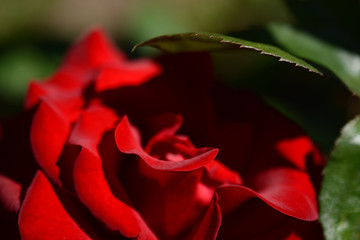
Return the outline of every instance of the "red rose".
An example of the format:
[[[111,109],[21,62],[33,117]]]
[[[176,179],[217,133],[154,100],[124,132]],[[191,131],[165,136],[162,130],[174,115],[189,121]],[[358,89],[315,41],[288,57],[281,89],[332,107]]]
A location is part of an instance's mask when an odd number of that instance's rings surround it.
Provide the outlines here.
[[[227,88],[213,80],[210,58],[204,53],[192,53],[164,56],[157,60],[127,60],[104,35],[101,30],[95,30],[81,40],[71,49],[59,70],[45,82],[32,82],[26,100],[27,116],[18,118],[19,122],[7,121],[2,122],[0,193],[3,217],[1,230],[9,236],[18,230],[13,223],[18,219],[19,232],[22,239],[117,239],[123,238],[156,239],[321,239],[321,230],[317,222],[318,214],[315,189],[311,180],[317,165],[321,165],[321,160],[311,142],[299,128],[249,94]]]

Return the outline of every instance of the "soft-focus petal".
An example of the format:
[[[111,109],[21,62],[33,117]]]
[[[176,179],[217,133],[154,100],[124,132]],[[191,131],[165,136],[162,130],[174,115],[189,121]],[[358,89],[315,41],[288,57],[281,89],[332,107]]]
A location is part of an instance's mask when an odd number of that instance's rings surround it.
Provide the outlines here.
[[[211,162],[205,166],[207,177],[213,181],[216,181],[218,185],[227,184],[237,184],[242,185],[243,183],[241,176],[237,172],[232,170],[228,168],[220,162],[218,161],[214,161],[212,162]]]
[[[107,37],[101,29],[95,29],[91,31],[81,39],[71,48],[66,57],[63,64],[56,73],[45,82],[32,82],[30,85],[25,102],[25,105],[27,109],[32,107],[45,96],[49,96],[52,102],[57,103],[59,108],[68,108],[68,104],[72,105],[74,101],[82,100],[84,90],[89,84],[95,80],[95,76],[101,67],[104,67],[113,64],[119,64],[123,62],[124,58]]]
[[[102,29],[98,28],[90,31],[77,42],[76,42],[67,55],[65,61],[65,65],[71,67],[71,68],[75,67],[94,68],[107,64],[118,63],[124,60],[125,56],[121,53],[120,53],[112,42],[106,35]]]
[[[153,77],[159,74],[161,70],[159,65],[152,61],[145,59],[141,59],[143,60],[130,61],[115,65],[103,68],[100,72],[95,82],[95,87],[96,91],[103,91],[109,89],[113,89],[126,86],[137,86],[149,80]]]
[[[323,240],[320,222],[309,222],[297,219],[294,218],[281,213],[265,203],[258,198],[252,198],[237,208],[226,214],[223,214],[221,226],[218,235],[218,240],[236,239],[240,235],[242,240],[288,240],[292,239],[309,240]],[[221,209],[224,207],[220,200]]]
[[[292,139],[284,139],[282,140],[277,143],[276,147],[280,153],[282,155],[288,160],[300,169],[305,171],[306,167],[305,165],[306,163],[306,158],[309,154],[313,152],[315,148],[312,142],[309,137],[304,136],[300,136]]]
[[[17,212],[19,210],[20,204],[21,185],[20,184],[5,176],[1,175],[0,176],[0,205],[9,211],[13,212]]]
[[[200,220],[198,225],[196,229],[189,239],[204,240],[215,240],[217,236],[221,223],[221,210],[220,210],[218,195],[215,193],[213,196],[212,200],[207,210],[202,219],[203,220]]]

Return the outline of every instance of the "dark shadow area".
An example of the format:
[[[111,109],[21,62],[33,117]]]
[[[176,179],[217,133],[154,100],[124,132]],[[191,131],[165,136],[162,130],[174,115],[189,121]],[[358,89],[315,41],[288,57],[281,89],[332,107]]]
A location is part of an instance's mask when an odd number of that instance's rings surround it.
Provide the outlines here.
[[[316,222],[308,222],[296,219],[281,213],[269,206],[257,198],[254,198],[247,201],[230,213],[223,216],[222,224],[219,231],[218,238],[219,240],[226,239],[233,239],[240,235],[242,240],[273,240],[284,239],[291,234],[297,234],[301,239],[312,240],[323,240],[322,231],[320,223]],[[220,197],[220,207],[222,205]]]
[[[322,152],[329,153],[332,148],[334,142],[337,137],[342,126],[359,112],[358,107],[359,101],[341,82],[336,79],[322,76],[312,73],[288,63],[281,63],[276,59],[272,57],[257,54],[249,51],[243,50],[242,52],[232,53],[214,54],[215,68],[219,86],[227,86],[229,90],[235,94],[244,90],[251,92],[263,100],[264,103],[274,108],[282,114],[289,118],[301,127],[313,140],[318,145]],[[232,108],[236,111],[248,103],[246,102],[242,103],[237,100],[232,100],[221,105],[226,108]],[[211,89],[213,98],[218,95],[218,86]]]
[[[286,3],[295,16],[299,26],[310,32],[312,34],[319,38],[353,52],[360,53],[360,33],[358,29],[360,21],[360,3],[356,0],[339,1],[333,0],[313,0],[309,1],[295,0],[285,0]]]
[[[91,239],[97,240],[128,239],[124,237],[118,232],[112,231],[106,228],[105,224],[98,221],[91,213],[76,197],[64,192],[64,191],[54,185],[52,185],[62,205],[70,216],[72,217],[77,224]]]
[[[61,152],[61,153],[56,164],[60,170],[59,174],[59,178],[65,189],[66,189],[72,192],[75,192],[74,186],[73,173],[74,165],[75,161],[79,154],[81,150],[81,146],[76,145],[66,144]]]
[[[103,103],[116,110],[119,116],[126,114],[134,125],[140,129],[143,139],[143,143],[147,142],[149,138],[155,134],[154,129],[146,125],[148,119],[163,113],[177,113],[183,116],[184,121],[181,132],[189,136],[197,146],[205,146],[201,143],[205,143],[211,130],[212,118],[212,113],[211,102],[209,98],[209,89],[212,78],[212,67],[210,58],[207,54],[199,53],[185,53],[176,55],[167,55],[162,57],[158,60],[161,64],[163,68],[163,74],[139,86],[133,87],[124,87],[114,90],[110,90],[100,93],[100,97]]]

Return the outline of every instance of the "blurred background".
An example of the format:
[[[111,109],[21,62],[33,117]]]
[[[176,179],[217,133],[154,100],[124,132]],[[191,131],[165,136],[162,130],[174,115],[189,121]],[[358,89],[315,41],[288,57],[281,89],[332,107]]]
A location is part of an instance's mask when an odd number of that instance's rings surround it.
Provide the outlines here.
[[[359,0],[349,0],[350,4],[344,4],[339,1],[325,0],[199,0],[86,0],[0,0],[0,117],[6,117],[21,111],[25,92],[29,81],[35,79],[43,79],[50,75],[58,66],[66,50],[80,34],[95,25],[101,25],[117,43],[131,58],[155,54],[148,48],[139,49],[131,54],[131,48],[136,44],[153,37],[165,34],[198,31],[226,33],[252,29],[273,22],[289,23],[304,27],[315,34],[352,51],[359,51],[357,27]],[[360,109],[357,101],[336,78],[330,77],[325,78],[285,63],[278,63],[276,59],[244,50],[241,54],[217,53],[213,55],[217,75],[222,78],[226,78],[232,86],[244,88],[254,92],[303,126],[313,137],[325,151],[331,148],[341,126]]]
[[[292,21],[292,17],[282,0],[269,1],[265,0],[172,0],[85,0],[34,0],[30,1],[14,0],[0,0],[0,111],[1,117],[20,110],[29,79],[43,78],[52,73],[59,64],[64,53],[71,43],[83,32],[95,25],[100,25],[104,27],[111,37],[115,39],[119,46],[129,54],[132,47],[136,44],[149,38],[164,34],[194,31],[201,31],[225,33],[230,31],[246,29],[252,26],[257,26],[272,21]],[[138,50],[134,55],[147,55],[149,50]]]

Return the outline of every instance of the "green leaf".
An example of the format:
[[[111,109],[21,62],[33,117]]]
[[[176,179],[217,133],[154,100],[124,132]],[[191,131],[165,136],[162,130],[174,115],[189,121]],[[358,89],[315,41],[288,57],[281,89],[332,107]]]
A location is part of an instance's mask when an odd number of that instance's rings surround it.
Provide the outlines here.
[[[360,56],[320,40],[304,32],[295,29],[289,25],[279,24],[271,24],[268,29],[277,42],[288,51],[297,56],[314,62],[327,68],[331,71],[354,93],[360,96]]]
[[[325,175],[320,196],[320,220],[323,225],[325,235],[327,240],[349,240],[360,239],[360,152],[360,117],[357,117],[346,125],[343,129],[341,135],[337,141],[328,163],[325,169]]]
[[[192,51],[211,51],[235,49],[247,49],[254,50],[262,54],[269,55],[277,58],[281,61],[291,63],[315,73],[321,74],[317,69],[304,61],[274,46],[267,44],[257,42],[249,41],[243,39],[212,33],[199,32],[199,33],[191,32],[193,33],[186,33],[160,36],[146,41],[134,46],[133,51],[137,48],[143,46],[149,46],[157,48],[166,52],[173,53]]]

